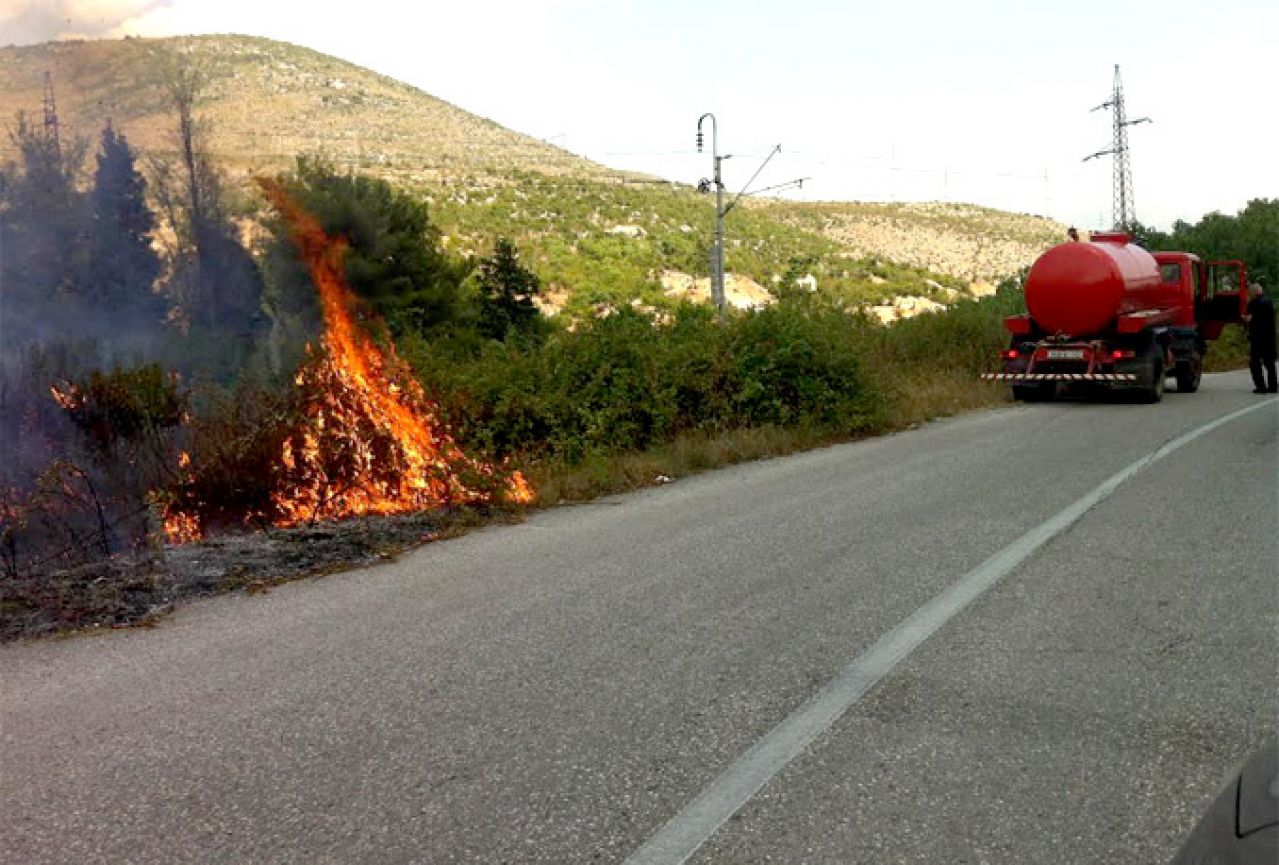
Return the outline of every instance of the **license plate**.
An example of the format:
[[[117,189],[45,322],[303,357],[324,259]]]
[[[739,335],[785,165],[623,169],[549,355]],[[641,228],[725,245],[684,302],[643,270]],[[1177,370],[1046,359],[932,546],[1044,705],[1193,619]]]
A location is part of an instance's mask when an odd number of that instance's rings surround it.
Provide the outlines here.
[[[1046,354],[1046,359],[1051,360],[1082,360],[1085,355],[1084,349],[1047,349]]]

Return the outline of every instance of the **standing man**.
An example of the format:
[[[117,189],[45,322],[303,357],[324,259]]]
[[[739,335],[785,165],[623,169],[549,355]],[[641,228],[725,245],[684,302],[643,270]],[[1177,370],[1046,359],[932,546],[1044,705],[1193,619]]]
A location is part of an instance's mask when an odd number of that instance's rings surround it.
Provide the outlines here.
[[[1250,368],[1255,387],[1253,393],[1261,394],[1279,392],[1276,376],[1276,346],[1275,313],[1273,302],[1265,296],[1259,283],[1254,282],[1249,285],[1250,298],[1245,319],[1247,323],[1250,348]],[[1266,375],[1263,381],[1263,367]]]

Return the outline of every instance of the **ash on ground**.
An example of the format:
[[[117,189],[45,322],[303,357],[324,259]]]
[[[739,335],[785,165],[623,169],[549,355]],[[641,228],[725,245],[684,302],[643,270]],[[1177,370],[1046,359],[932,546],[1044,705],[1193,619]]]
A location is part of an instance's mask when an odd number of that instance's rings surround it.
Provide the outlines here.
[[[232,591],[253,591],[294,579],[375,563],[441,536],[443,532],[467,524],[467,512],[426,512],[392,516],[352,518],[338,522],[263,531],[221,534],[199,542],[142,553],[122,555],[63,571],[28,577],[0,577],[0,642],[67,631],[149,624],[187,600]]]

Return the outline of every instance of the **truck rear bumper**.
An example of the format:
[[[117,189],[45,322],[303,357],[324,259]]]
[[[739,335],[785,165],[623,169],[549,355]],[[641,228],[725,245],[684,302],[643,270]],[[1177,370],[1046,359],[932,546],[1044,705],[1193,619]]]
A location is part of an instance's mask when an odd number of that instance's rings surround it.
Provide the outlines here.
[[[983,373],[981,379],[989,381],[1014,382],[1138,382],[1138,376],[1130,373]]]

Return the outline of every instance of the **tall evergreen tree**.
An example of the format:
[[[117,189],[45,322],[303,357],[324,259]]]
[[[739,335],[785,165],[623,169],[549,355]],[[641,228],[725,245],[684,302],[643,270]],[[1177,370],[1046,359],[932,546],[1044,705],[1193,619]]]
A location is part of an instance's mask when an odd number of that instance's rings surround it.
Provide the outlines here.
[[[93,304],[119,310],[135,310],[158,322],[164,313],[163,303],[152,289],[160,270],[160,261],[151,244],[151,234],[155,227],[155,218],[146,201],[146,181],[136,167],[136,157],[125,136],[108,123],[102,133],[93,188],[90,195],[90,239],[87,266],[81,282],[86,299]]]
[[[174,121],[173,140],[177,154],[177,161],[157,160],[154,166],[155,194],[176,234],[176,247],[171,251],[173,278],[170,288],[192,325],[249,340],[261,317],[262,280],[251,255],[243,248],[226,207],[223,180],[206,149],[210,126],[196,112],[208,80],[198,60],[178,53],[158,55]]]
[[[315,216],[330,235],[343,237],[348,245],[344,259],[347,279],[355,294],[370,304],[397,337],[410,333],[432,337],[455,327],[468,311],[460,289],[468,267],[464,261],[450,259],[441,247],[439,230],[432,224],[427,203],[379,178],[341,173],[321,160],[300,158],[289,189],[306,211]],[[278,268],[281,278],[302,288],[288,290],[288,294],[306,299],[295,306],[314,305],[314,292],[306,276]],[[274,228],[281,246],[287,251],[291,249],[287,226],[279,222]]]
[[[518,251],[511,241],[502,237],[496,243],[493,255],[481,260],[476,280],[480,291],[480,313],[477,328],[483,336],[503,341],[511,333],[530,334],[539,320],[539,312],[532,299],[542,290],[537,276],[520,263]]]
[[[9,135],[20,157],[8,175],[0,224],[5,253],[0,263],[0,281],[4,284],[7,319],[15,326],[42,313],[34,307],[53,304],[74,291],[84,231],[83,196],[76,187],[85,149],[80,140],[65,146],[32,123],[24,113],[19,113]]]

